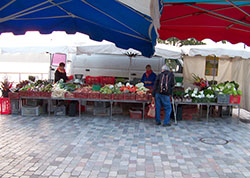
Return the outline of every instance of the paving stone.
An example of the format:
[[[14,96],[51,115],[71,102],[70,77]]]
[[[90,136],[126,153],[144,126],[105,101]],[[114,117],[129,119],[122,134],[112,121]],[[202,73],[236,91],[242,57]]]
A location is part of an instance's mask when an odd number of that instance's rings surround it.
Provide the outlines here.
[[[116,177],[175,177],[191,178],[222,177],[233,178],[250,177],[250,125],[241,123],[237,124],[234,119],[232,123],[227,122],[228,118],[216,119],[208,123],[204,121],[182,121],[170,128],[156,127],[153,120],[148,120],[142,121],[136,120],[132,120],[126,117],[114,117],[112,121],[108,118],[102,117],[90,117],[85,115],[81,118],[75,117],[29,117],[0,115],[0,143],[1,147],[0,152],[0,177],[28,177],[32,178],[41,177],[51,178],[58,177],[62,178],[73,177]],[[211,145],[200,142],[200,139],[205,137],[229,139],[228,145]]]

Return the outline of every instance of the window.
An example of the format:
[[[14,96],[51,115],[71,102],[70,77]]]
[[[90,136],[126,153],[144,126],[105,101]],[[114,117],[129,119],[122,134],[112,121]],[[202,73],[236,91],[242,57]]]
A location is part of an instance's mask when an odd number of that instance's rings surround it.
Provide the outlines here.
[[[180,62],[182,62],[181,59],[166,59],[166,64],[170,69],[172,72],[177,73],[182,73],[183,69],[182,63]]]
[[[54,53],[52,57],[52,63],[51,61],[52,66],[59,66],[59,65],[62,61],[65,65],[66,63],[66,56],[67,58],[66,54],[60,53]]]

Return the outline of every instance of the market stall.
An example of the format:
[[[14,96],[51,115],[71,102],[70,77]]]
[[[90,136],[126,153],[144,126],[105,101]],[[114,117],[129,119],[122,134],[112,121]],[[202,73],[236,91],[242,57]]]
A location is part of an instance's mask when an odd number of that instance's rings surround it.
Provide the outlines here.
[[[184,55],[183,60],[184,58],[184,72],[183,70],[184,84],[185,88],[193,87],[193,73],[201,78],[206,79],[209,81],[214,80],[218,83],[222,83],[226,81],[234,81],[239,84],[239,88],[242,92],[241,102],[240,103],[241,107],[245,109],[250,110],[250,102],[249,104],[250,96],[250,85],[247,81],[248,77],[249,77],[250,51],[242,49],[243,50],[239,50],[232,48],[220,47],[198,46],[191,46],[187,47],[182,47],[182,51]]]
[[[145,119],[144,118],[145,112],[145,104],[151,101],[152,96],[149,89],[145,88],[143,83],[139,83],[135,85],[128,84],[127,82],[124,86],[121,82],[115,83],[115,77],[95,77],[87,76],[86,79],[86,85],[82,85],[70,83],[65,83],[61,80],[54,84],[50,83],[46,81],[39,80],[34,82],[30,81],[24,81],[17,85],[15,92],[9,92],[9,98],[12,100],[20,100],[20,109],[22,115],[40,115],[40,110],[42,106],[37,103],[34,105],[30,105],[26,108],[24,101],[27,100],[43,100],[47,101],[47,111],[50,116],[53,100],[70,101],[77,101],[79,104],[79,116],[81,116],[81,108],[82,102],[87,101],[102,102],[106,102],[110,103],[110,116],[112,116],[113,103],[135,103],[142,104],[142,109],[141,118]],[[63,105],[67,105],[64,102]],[[58,104],[56,107],[60,107]],[[65,110],[64,113],[65,116]]]

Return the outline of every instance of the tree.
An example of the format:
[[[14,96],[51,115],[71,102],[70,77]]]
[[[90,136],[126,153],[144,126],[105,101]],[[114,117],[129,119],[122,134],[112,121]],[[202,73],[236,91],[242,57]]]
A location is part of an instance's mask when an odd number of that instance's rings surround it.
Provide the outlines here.
[[[201,41],[199,41],[194,38],[190,38],[186,40],[179,40],[179,39],[175,37],[170,37],[172,38],[167,38],[169,39],[165,40],[158,39],[158,43],[169,44],[167,45],[177,46],[182,47],[180,46],[187,45],[203,45],[207,44]]]

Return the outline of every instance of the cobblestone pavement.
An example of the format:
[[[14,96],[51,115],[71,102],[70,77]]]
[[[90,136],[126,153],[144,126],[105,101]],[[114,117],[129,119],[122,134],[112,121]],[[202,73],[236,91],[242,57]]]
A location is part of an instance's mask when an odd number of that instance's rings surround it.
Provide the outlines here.
[[[225,119],[210,120],[209,124],[204,121],[181,121],[177,126],[173,125],[168,128],[154,125],[153,120],[147,120],[144,122],[121,117],[114,118],[112,121],[108,118],[102,117],[84,117],[80,118],[76,117],[38,117],[0,116],[0,117],[0,177],[4,178],[9,177],[13,178],[17,177],[26,178],[47,177],[51,178],[82,177],[120,177],[187,177],[194,178],[199,177],[203,178],[210,177],[230,177],[235,178],[246,177],[250,178],[250,125],[242,123],[237,124],[234,120]],[[212,142],[218,141],[222,144],[219,138],[228,140],[230,142],[225,145],[212,145],[201,142],[200,138],[212,138]]]

